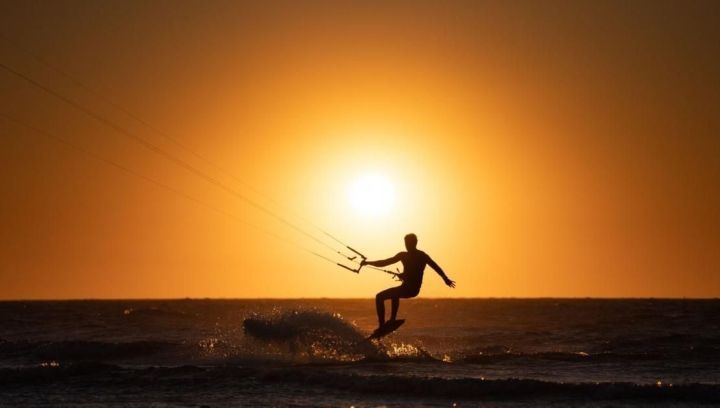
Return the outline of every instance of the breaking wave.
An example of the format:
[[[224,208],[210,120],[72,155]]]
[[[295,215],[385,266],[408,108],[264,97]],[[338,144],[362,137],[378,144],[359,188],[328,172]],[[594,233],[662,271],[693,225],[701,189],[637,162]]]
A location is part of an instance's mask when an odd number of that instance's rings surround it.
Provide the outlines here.
[[[432,359],[432,357],[419,346],[410,344],[367,340],[365,335],[355,326],[344,320],[341,315],[314,310],[294,310],[266,317],[262,316],[254,316],[244,320],[243,327],[247,337],[263,342],[285,345],[290,353],[314,359],[338,361],[382,360],[391,358],[398,359]]]

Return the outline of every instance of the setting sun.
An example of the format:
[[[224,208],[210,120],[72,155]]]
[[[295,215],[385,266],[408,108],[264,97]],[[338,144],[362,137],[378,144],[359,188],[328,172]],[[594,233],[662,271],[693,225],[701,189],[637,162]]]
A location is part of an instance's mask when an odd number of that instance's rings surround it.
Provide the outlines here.
[[[359,177],[353,182],[348,190],[348,199],[353,209],[359,214],[366,216],[380,216],[385,215],[393,209],[395,201],[395,189],[393,185],[384,175],[377,173],[369,173]]]

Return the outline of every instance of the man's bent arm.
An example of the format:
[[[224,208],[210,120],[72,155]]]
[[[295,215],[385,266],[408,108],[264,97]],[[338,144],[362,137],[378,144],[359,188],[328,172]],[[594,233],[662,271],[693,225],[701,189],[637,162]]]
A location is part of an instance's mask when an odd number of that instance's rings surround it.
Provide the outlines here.
[[[400,254],[398,254],[388,259],[373,261],[364,261],[363,264],[368,265],[379,267],[382,267],[387,266],[400,261]]]

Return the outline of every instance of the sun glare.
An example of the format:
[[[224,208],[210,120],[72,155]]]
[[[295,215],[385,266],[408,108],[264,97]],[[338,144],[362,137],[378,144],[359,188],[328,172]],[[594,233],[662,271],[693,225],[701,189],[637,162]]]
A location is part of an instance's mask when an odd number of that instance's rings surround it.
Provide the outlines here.
[[[367,216],[379,216],[384,215],[391,211],[395,202],[395,189],[391,182],[384,176],[380,174],[374,173],[360,176],[352,183],[348,191],[348,199],[353,209],[358,213]]]

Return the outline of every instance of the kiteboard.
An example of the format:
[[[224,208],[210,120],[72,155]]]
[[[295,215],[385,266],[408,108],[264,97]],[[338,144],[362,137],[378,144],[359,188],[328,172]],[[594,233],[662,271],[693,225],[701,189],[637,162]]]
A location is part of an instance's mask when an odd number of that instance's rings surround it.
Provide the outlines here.
[[[399,328],[406,321],[403,319],[396,320],[391,320],[386,322],[380,327],[373,332],[366,340],[379,339],[393,332]]]

